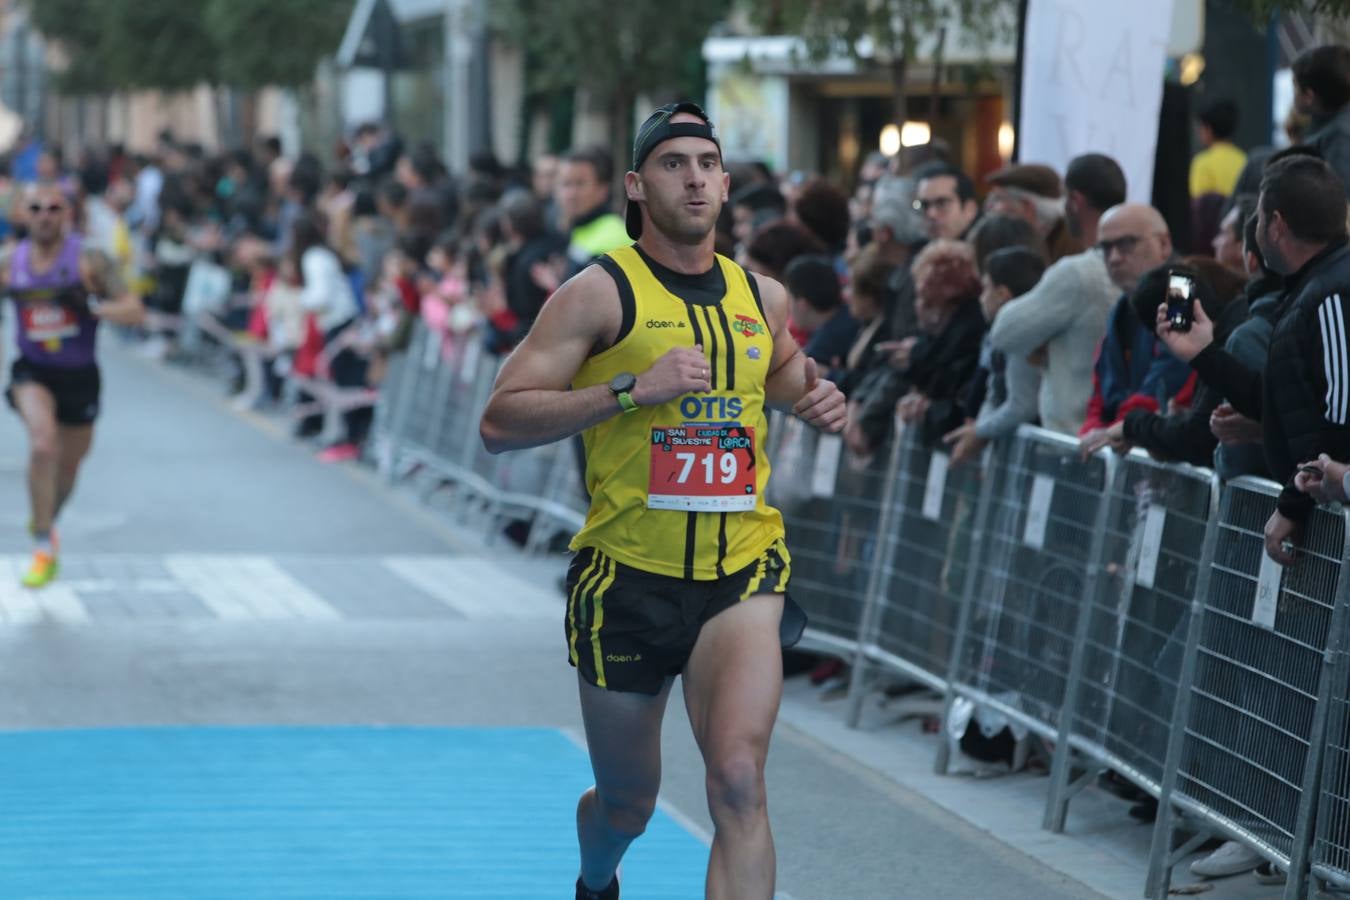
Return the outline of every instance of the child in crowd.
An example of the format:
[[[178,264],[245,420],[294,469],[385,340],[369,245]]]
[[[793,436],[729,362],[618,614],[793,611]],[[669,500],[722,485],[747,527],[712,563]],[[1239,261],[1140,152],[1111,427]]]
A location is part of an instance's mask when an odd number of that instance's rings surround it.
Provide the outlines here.
[[[797,257],[790,262],[784,272],[784,286],[788,293],[791,319],[807,336],[803,346],[804,353],[827,369],[841,367],[858,333],[858,323],[849,313],[843,302],[843,294],[833,261],[827,256],[814,254]]]
[[[978,411],[978,415],[944,436],[944,443],[951,447],[951,463],[956,466],[973,458],[991,441],[1013,434],[1021,424],[1037,421],[1040,371],[1025,358],[1009,358],[993,348],[986,334],[981,354],[981,376],[974,379],[964,402],[966,411]],[[1039,281],[1047,265],[1041,255],[1024,247],[1014,246],[995,251],[986,258],[981,283],[980,306],[987,322],[992,326],[1000,310],[1010,301],[1030,291]]]

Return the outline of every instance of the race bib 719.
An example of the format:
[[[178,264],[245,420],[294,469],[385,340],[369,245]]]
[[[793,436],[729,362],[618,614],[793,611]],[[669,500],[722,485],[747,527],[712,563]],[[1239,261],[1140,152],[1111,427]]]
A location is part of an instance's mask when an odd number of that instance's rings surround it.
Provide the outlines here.
[[[727,425],[686,425],[652,428],[650,473],[647,507],[653,509],[705,512],[753,511],[757,506],[754,428],[731,424]]]

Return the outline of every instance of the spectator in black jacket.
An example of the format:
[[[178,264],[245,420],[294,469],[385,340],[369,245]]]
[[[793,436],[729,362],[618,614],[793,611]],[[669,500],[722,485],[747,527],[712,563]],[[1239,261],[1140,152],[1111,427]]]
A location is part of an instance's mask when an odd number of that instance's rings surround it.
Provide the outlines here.
[[[962,241],[938,240],[932,242],[915,258],[916,308],[920,332],[911,345],[906,364],[897,371],[910,388],[897,407],[898,416],[908,424],[920,424],[925,443],[934,445],[965,421],[967,414],[959,399],[979,367],[980,352],[987,325],[979,303],[981,285],[972,247]],[[972,417],[979,410],[973,409],[968,412]]]
[[[1266,553],[1281,565],[1294,562],[1293,543],[1299,528],[1316,503],[1293,484],[1298,463],[1326,454],[1334,459],[1350,459],[1350,343],[1346,336],[1347,302],[1350,297],[1350,252],[1346,238],[1347,199],[1337,174],[1326,162],[1306,156],[1290,156],[1272,164],[1263,178],[1259,204],[1257,238],[1268,267],[1288,277],[1264,372],[1252,372],[1213,341],[1214,323],[1197,307],[1194,327],[1187,333],[1172,332],[1167,326],[1165,305],[1158,307],[1158,335],[1178,357],[1189,360],[1204,381],[1222,392],[1238,412],[1262,422],[1263,442],[1270,474],[1287,485],[1265,530]]]
[[[1225,345],[1227,351],[1250,370],[1263,371],[1282,298],[1283,279],[1267,268],[1257,243],[1257,215],[1253,210],[1243,227],[1244,269],[1249,278],[1245,291],[1249,317],[1231,333]],[[1264,452],[1261,445],[1261,424],[1240,414],[1225,401],[1211,415],[1210,426],[1219,443],[1215,450],[1214,469],[1224,481],[1244,475],[1268,478]]]
[[[1085,454],[1107,445],[1122,453],[1137,445],[1159,460],[1209,467],[1217,441],[1210,427],[1211,414],[1222,402],[1222,394],[1201,381],[1197,386],[1188,406],[1162,413],[1137,408],[1102,433],[1099,443],[1085,446]],[[1131,294],[1130,303],[1144,328],[1154,328],[1158,306],[1165,302],[1170,277],[1174,274],[1192,278],[1196,287],[1195,299],[1215,325],[1214,340],[1221,345],[1248,316],[1247,303],[1242,295],[1243,279],[1209,257],[1187,257],[1179,264],[1161,266],[1145,274]]]

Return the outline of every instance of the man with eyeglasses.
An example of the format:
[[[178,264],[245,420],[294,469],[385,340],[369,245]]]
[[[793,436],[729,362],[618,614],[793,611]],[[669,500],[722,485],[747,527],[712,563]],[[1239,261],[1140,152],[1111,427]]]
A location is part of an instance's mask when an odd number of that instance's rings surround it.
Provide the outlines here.
[[[1030,358],[1044,369],[1038,402],[1043,427],[1076,437],[1084,420],[1092,388],[1092,371],[1111,305],[1119,295],[1096,244],[1101,217],[1109,209],[1126,201],[1126,180],[1120,166],[1102,154],[1086,154],[1071,161],[1063,181],[1068,194],[1064,202],[1065,228],[1090,249],[1061,259],[1051,265],[1035,288],[1001,308],[989,335],[992,346],[1010,358]],[[999,201],[1005,214],[1017,214],[1017,208],[1004,195]],[[1034,215],[1022,207],[1021,217],[1035,223]]]
[[[940,165],[928,171],[921,171],[914,202],[914,209],[923,216],[929,239],[964,240],[980,217],[980,207],[972,180],[963,172],[953,167]]]
[[[29,439],[28,483],[31,507],[29,527],[34,542],[33,559],[21,582],[25,587],[40,588],[51,582],[58,573],[58,545],[53,523],[73,491],[79,468],[91,445],[94,422],[99,413],[101,381],[95,353],[97,326],[103,320],[125,325],[139,324],[144,312],[139,298],[121,286],[114,263],[101,251],[85,247],[83,238],[69,230],[70,212],[65,196],[56,184],[42,183],[30,188],[27,206],[29,237],[18,244],[0,269],[5,291],[15,304],[18,357],[13,363],[6,398],[22,419]]]
[[[1129,203],[1109,209],[1100,222],[1097,244],[1113,283],[1123,293],[1110,315],[1094,368],[1093,389],[1084,423],[1080,430],[1081,446],[1085,456],[1106,445],[1122,451],[1127,449],[1123,433],[1123,420],[1130,411],[1164,412],[1171,399],[1188,406],[1195,379],[1186,363],[1174,356],[1152,331],[1142,325],[1129,299],[1145,274],[1165,264],[1173,255],[1173,246],[1166,221],[1154,207]]]

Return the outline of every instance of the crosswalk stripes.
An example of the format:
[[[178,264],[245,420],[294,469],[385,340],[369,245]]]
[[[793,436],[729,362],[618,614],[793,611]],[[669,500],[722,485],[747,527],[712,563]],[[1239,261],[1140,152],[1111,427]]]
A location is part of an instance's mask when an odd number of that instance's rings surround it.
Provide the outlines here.
[[[274,561],[261,556],[230,556],[170,555],[164,561],[167,572],[224,620],[264,619],[334,620],[341,617],[334,608],[280,568]]]
[[[499,619],[521,619],[557,616],[559,608],[558,602],[551,602],[539,588],[505,572],[500,564],[487,559],[428,557],[389,557],[384,560],[385,567],[394,574],[468,618]]]
[[[96,625],[102,621],[332,622],[346,620],[402,620],[415,614],[453,620],[519,620],[557,617],[563,600],[550,589],[520,577],[498,563],[484,558],[410,555],[357,557],[339,556],[274,557],[257,554],[109,554],[63,559],[61,578],[37,592],[18,584],[28,559],[22,556],[0,556],[0,628],[46,621],[67,625]],[[328,580],[314,576],[316,571],[328,572]]]

